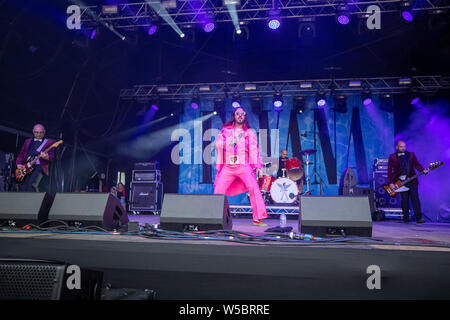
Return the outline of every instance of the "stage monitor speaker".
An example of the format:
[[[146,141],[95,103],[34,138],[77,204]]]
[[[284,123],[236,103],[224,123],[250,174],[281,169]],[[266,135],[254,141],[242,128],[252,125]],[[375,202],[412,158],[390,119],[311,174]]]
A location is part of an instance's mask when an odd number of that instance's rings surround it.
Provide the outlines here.
[[[101,296],[103,273],[99,271],[88,270],[81,268],[69,268],[67,264],[49,261],[17,259],[0,259],[0,300],[99,300]]]
[[[372,221],[369,200],[369,196],[361,197],[353,196],[349,197],[345,196],[300,196],[299,219],[299,232],[323,237],[332,236],[351,235],[367,237],[372,237]]]
[[[164,197],[160,220],[161,228],[163,229],[183,232],[187,231],[214,230],[232,230],[232,218],[226,195],[210,194],[165,194]]]
[[[0,192],[0,225],[21,227],[27,224],[40,224],[48,220],[48,215],[54,199],[51,195],[47,193],[25,192]]]
[[[123,226],[127,225],[129,220],[126,212],[118,199],[111,194],[107,193],[57,193],[54,200],[52,207],[49,214],[49,220],[59,220],[67,222],[71,225],[82,226],[100,226],[108,230],[116,230]]]

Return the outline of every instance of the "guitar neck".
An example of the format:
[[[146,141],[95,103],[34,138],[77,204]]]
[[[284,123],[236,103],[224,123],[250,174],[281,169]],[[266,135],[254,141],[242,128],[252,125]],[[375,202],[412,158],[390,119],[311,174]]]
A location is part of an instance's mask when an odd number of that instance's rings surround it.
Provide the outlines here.
[[[31,164],[35,165],[34,164],[41,158],[40,152],[31,162]],[[52,145],[50,146],[41,153],[46,153],[52,149],[53,148],[55,147]]]
[[[410,182],[415,179],[419,176],[425,173],[421,172],[417,174],[412,177],[409,178],[404,181],[402,181],[402,185],[404,185]]]

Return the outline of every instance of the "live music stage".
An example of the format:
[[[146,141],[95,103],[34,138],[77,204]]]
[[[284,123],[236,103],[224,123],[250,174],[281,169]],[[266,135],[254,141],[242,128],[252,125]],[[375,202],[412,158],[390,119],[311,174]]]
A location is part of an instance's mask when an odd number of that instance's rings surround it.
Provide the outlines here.
[[[249,299],[253,300],[274,299],[450,299],[450,276],[448,272],[450,264],[450,225],[437,223],[417,224],[413,223],[407,224],[397,221],[373,222],[373,238],[358,238],[354,241],[339,241],[328,243],[317,241],[306,241],[295,243],[283,243],[265,242],[245,243],[211,240],[150,239],[134,235],[90,234],[62,234],[43,232],[0,233],[0,251],[3,257],[51,260],[61,261],[104,272],[104,283],[110,283],[113,287],[150,289],[156,291],[156,299]],[[251,219],[234,217],[233,230],[247,234],[260,235],[264,233],[264,228],[253,226]],[[381,274],[381,289],[369,290],[366,283],[369,275],[367,268],[372,265],[380,266]],[[130,220],[144,224],[159,224],[159,215],[129,215]],[[298,220],[289,218],[286,223],[297,233]],[[279,226],[279,219],[267,219],[268,228]]]

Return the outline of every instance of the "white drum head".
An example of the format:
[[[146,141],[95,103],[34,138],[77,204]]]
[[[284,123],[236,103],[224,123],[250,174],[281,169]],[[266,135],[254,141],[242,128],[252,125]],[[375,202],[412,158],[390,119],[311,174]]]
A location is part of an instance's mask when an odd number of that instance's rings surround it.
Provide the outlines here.
[[[279,178],[274,181],[271,186],[270,193],[272,200],[276,203],[293,203],[297,199],[298,191],[297,186],[295,182],[288,178]]]

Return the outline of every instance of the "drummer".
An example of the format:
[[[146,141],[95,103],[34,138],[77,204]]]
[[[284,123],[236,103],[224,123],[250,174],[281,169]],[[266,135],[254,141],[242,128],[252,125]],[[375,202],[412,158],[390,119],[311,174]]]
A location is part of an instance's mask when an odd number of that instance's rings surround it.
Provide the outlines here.
[[[280,153],[278,170],[277,174],[277,178],[286,177],[287,177],[286,166],[286,162],[288,159],[287,155],[287,151],[286,149],[282,149]],[[303,175],[302,178],[297,181],[298,191],[299,189],[299,194],[302,194],[303,187],[305,179],[305,175]],[[300,162],[302,162],[302,159],[300,159]],[[285,171],[284,173],[282,172]]]

